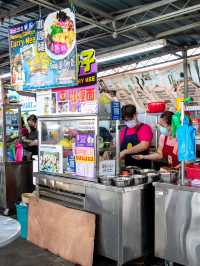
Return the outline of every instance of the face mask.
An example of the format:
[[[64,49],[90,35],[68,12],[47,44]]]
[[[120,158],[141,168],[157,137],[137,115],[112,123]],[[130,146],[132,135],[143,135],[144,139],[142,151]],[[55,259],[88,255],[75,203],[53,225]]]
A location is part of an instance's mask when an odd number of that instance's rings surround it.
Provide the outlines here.
[[[169,130],[167,128],[160,126],[159,128],[161,135],[168,136],[169,136]]]
[[[125,121],[125,125],[129,128],[133,128],[137,125],[137,121],[135,120],[128,120],[130,121]]]

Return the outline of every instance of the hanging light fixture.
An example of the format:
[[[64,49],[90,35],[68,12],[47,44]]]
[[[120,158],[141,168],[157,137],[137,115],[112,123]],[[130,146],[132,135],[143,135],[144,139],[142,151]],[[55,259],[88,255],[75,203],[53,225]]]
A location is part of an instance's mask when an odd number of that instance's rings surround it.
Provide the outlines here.
[[[167,44],[166,40],[165,39],[161,39],[156,41],[146,43],[123,49],[107,53],[97,56],[97,62],[100,63],[101,63],[114,60],[121,58],[127,57],[133,55],[142,53],[158,49],[165,47]]]

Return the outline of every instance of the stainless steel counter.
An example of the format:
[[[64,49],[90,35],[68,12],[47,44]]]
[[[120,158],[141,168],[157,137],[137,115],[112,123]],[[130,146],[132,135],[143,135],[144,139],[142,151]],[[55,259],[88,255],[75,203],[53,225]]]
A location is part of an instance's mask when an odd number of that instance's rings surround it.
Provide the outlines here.
[[[200,266],[200,188],[197,187],[183,186],[161,183],[154,183],[155,189],[155,255],[166,260],[189,266]]]
[[[154,193],[153,186],[150,184],[120,188],[112,186],[107,186],[97,183],[74,179],[41,174],[37,174],[37,179],[40,197],[49,200],[55,201],[68,207],[77,208],[82,210],[91,212],[96,214],[97,218],[96,243],[96,252],[101,255],[117,261],[118,265],[122,265],[126,262],[144,256],[153,251],[153,237],[154,201]]]

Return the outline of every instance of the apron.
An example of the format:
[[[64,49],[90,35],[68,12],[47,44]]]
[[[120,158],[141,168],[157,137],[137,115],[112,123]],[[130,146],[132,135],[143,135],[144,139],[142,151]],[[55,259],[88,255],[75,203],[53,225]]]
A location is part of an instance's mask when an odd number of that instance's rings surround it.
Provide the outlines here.
[[[128,127],[125,127],[124,130],[123,142],[121,144],[121,151],[132,147],[138,145],[140,142],[137,135],[138,132],[143,125],[143,122],[135,127],[135,132],[132,134],[127,135]],[[130,155],[126,155],[125,158],[125,166],[137,166],[144,169],[147,168],[151,168],[151,161],[147,160],[137,160],[132,157],[134,154]],[[149,150],[141,152],[138,154],[146,155],[150,152],[147,151]]]
[[[168,165],[169,165],[173,167],[177,166],[179,164],[178,157],[177,155],[173,153],[174,147],[175,146],[171,146],[167,145],[167,139],[168,139],[166,135],[165,137],[164,144],[162,152],[163,153],[163,157],[166,161],[167,159]]]

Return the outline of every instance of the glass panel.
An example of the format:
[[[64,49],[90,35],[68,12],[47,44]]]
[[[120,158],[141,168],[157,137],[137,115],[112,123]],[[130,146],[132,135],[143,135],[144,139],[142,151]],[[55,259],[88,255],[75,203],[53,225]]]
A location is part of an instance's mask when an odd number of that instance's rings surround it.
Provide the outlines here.
[[[7,142],[10,142],[14,140],[19,137],[19,118],[18,109],[11,108],[13,109],[7,109],[6,112],[6,136]]]
[[[99,175],[102,176],[114,176],[116,173],[115,167],[116,168],[115,162],[116,156],[116,148],[115,127],[115,121],[107,120],[102,120],[100,121],[99,122]]]
[[[96,163],[95,149],[96,145],[95,136],[95,119],[82,120],[74,119],[68,119],[70,120],[58,121],[41,121],[41,134],[40,157],[40,171],[49,173],[71,175],[83,177],[90,180],[94,179],[96,175],[95,169]]]
[[[0,107],[0,140],[3,141],[3,109],[4,108]]]

